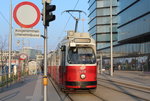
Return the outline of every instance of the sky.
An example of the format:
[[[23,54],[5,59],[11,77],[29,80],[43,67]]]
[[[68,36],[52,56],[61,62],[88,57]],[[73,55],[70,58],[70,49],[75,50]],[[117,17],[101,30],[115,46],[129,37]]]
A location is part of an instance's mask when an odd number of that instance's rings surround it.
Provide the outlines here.
[[[80,32],[88,32],[88,0],[52,0],[51,3],[51,4],[56,5],[56,10],[52,13],[56,15],[56,20],[52,22],[50,22],[50,26],[48,28],[48,51],[55,50],[57,45],[63,38],[66,34],[66,31],[69,30],[74,30],[75,26],[75,20],[67,13],[62,13],[63,11],[68,10],[73,10],[73,9],[77,10],[81,10],[87,13],[86,14],[81,14],[81,20],[79,21],[78,30]],[[12,36],[13,34],[12,44],[13,50],[18,50],[22,48],[22,46],[24,46],[41,49],[43,52],[43,46],[44,42],[43,38],[18,38],[14,36],[14,29],[17,28],[21,28],[15,22],[13,18],[12,17],[13,22],[12,23],[13,28],[12,32],[13,30]],[[0,38],[4,38],[2,39],[8,38],[10,30],[9,26],[10,16],[10,0],[1,0],[0,7]],[[44,29],[42,20],[40,19],[39,23],[35,26],[34,27],[35,29],[39,29],[41,33],[41,35],[44,35]],[[38,6],[41,12],[43,7],[42,3],[42,0],[25,0],[31,2]],[[12,0],[12,6],[14,11],[15,6],[21,2],[23,2],[23,0]],[[18,40],[20,41],[20,44],[17,44]],[[74,16],[76,16],[78,17],[75,13]],[[84,20],[84,21],[82,20],[83,18]]]

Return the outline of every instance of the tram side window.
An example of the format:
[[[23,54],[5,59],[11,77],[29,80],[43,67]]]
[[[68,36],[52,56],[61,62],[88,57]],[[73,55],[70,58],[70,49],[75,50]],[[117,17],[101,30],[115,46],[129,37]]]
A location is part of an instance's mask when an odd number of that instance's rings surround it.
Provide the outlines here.
[[[68,62],[71,64],[94,64],[96,61],[95,55],[93,49],[88,47],[82,47],[84,48],[80,47],[76,47],[78,48],[70,48],[68,54]]]

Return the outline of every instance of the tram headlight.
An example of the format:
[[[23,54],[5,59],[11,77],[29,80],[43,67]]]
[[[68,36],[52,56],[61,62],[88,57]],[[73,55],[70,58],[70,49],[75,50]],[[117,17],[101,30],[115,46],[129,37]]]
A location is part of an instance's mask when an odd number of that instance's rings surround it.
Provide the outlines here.
[[[84,74],[82,74],[80,75],[81,79],[85,79],[86,77],[86,75]]]

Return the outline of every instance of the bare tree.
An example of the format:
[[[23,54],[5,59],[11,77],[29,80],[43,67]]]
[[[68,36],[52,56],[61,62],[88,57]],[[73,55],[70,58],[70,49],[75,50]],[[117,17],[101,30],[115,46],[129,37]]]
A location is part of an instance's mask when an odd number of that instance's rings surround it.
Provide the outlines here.
[[[4,56],[4,50],[5,52],[8,47],[7,40],[7,36],[3,37],[5,36],[0,36],[0,69],[2,69],[2,68],[5,64],[8,58],[6,54],[6,56]]]

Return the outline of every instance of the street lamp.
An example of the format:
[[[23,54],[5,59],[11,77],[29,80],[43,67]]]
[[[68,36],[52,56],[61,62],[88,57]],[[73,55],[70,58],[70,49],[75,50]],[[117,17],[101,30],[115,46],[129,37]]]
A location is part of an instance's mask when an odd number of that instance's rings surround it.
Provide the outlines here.
[[[112,26],[112,0],[110,0],[110,46],[111,52],[111,56],[110,61],[111,59],[111,64],[110,75],[113,76],[113,39]]]

